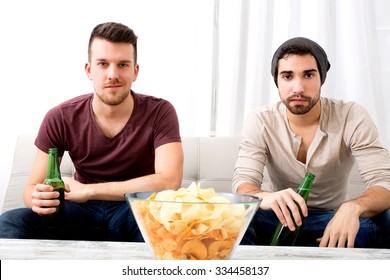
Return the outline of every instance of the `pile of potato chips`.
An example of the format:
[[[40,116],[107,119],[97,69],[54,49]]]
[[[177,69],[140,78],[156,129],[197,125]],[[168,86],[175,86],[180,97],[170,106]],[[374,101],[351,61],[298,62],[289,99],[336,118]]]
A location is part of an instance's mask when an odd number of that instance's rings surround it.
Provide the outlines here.
[[[144,235],[145,241],[149,243],[153,250],[157,259],[172,260],[179,259],[196,259],[200,260],[213,259],[219,260],[228,258],[242,229],[245,228],[246,218],[247,211],[244,204],[230,202],[226,197],[218,195],[212,188],[202,189],[199,184],[192,183],[188,188],[181,188],[176,191],[172,190],[167,190],[155,193],[146,200],[139,200],[134,202],[133,210],[137,218],[140,228]]]

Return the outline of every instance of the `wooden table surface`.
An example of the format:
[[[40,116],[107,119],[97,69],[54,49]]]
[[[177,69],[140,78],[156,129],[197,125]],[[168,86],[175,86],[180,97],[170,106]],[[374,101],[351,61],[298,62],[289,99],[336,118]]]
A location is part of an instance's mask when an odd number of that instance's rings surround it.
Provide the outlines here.
[[[152,254],[146,243],[117,242],[52,240],[7,239],[0,239],[0,260],[27,260],[31,259],[40,260],[47,260],[49,259],[56,260],[153,260]],[[231,259],[242,260],[300,260],[305,259],[316,260],[374,260],[378,259],[385,260],[390,260],[390,249],[326,248],[304,247],[285,247],[263,246],[239,246],[233,254]]]

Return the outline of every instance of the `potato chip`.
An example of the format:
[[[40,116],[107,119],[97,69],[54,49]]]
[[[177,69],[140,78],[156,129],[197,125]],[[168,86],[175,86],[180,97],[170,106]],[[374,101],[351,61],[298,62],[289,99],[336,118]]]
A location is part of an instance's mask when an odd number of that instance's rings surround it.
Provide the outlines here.
[[[217,194],[213,188],[202,189],[199,184],[192,183],[188,188],[181,188],[176,191],[172,190],[166,190],[155,193],[146,200],[137,201],[133,210],[137,212],[138,217],[140,217],[140,228],[145,232],[149,243],[158,259],[198,259],[202,260],[209,259],[227,259],[231,253],[242,230],[246,228],[247,216],[249,209],[244,203],[233,203],[223,196]]]

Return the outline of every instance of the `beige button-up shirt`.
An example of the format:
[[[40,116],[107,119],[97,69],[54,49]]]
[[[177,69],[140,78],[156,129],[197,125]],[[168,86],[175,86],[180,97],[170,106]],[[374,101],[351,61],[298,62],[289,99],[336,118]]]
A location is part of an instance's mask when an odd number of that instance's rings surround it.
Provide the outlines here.
[[[381,145],[377,129],[367,111],[361,106],[354,102],[347,102],[321,97],[321,111],[320,122],[315,135],[307,153],[306,165],[296,159],[301,143],[301,137],[297,135],[290,129],[287,118],[285,105],[281,102],[265,106],[249,115],[246,121],[234,172],[233,179],[233,191],[235,192],[240,184],[248,182],[262,188],[264,167],[266,165],[270,180],[272,191],[282,190],[290,187],[296,189],[307,171],[316,175],[308,201],[309,210],[327,210],[336,209],[345,201],[347,192],[349,174],[355,161],[367,188],[376,185],[382,186],[390,190],[390,157],[388,151]]]

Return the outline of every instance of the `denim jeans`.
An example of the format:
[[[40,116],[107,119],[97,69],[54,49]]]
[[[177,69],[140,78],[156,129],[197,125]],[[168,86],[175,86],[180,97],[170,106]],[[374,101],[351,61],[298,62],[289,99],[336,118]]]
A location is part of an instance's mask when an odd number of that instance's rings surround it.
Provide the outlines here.
[[[98,201],[89,201],[85,203],[79,203],[65,202],[63,215],[55,220],[50,219],[46,216],[40,216],[32,211],[30,208],[21,208],[8,211],[0,215],[0,238],[44,239],[92,240],[103,241],[123,241],[142,242],[144,241],[131,210],[126,202]]]
[[[357,248],[390,248],[390,209],[385,211],[372,218],[360,218],[360,228],[356,237],[354,246]],[[272,211],[258,210],[250,224],[241,242],[242,245],[269,245],[270,241],[278,220],[274,212]],[[309,215],[305,217],[295,244],[295,246],[318,246],[319,244],[316,240],[322,236],[327,225],[334,215],[336,211],[309,211]]]

